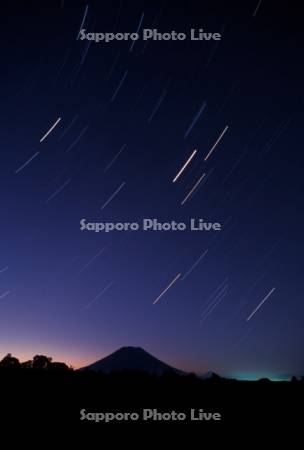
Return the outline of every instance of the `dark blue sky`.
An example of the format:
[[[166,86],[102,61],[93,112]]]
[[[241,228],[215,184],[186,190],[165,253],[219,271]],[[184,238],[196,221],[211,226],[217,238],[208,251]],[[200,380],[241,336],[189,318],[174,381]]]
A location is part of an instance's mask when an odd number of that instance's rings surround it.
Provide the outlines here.
[[[303,77],[300,35],[301,31],[293,1],[287,13],[285,6],[262,1],[226,2],[220,0],[175,2],[173,8],[165,1],[118,1],[108,3],[65,1],[15,3],[2,11],[1,20],[1,179],[1,230],[0,354],[11,352],[22,360],[42,352],[78,366],[95,360],[123,345],[140,346],[169,363],[184,369],[202,371],[211,369],[227,375],[248,376],[298,374],[304,373],[302,258]],[[144,217],[187,222],[193,217],[222,224],[222,232],[135,232],[97,233],[80,231],[80,219],[95,222],[137,222]],[[135,32],[142,18],[141,28],[158,28],[162,33],[174,30],[189,34],[191,27],[222,34],[222,41],[149,41],[98,43],[76,39],[85,13],[84,28],[89,32]],[[177,182],[171,181],[195,148],[198,152]],[[208,175],[185,204],[180,204],[204,172]],[[180,277],[157,303],[152,303],[180,272]],[[205,157],[227,125],[227,131],[206,162]],[[39,141],[58,118],[62,119],[44,141]],[[105,208],[100,209],[120,186],[120,191]],[[251,318],[247,319],[275,287],[270,295]]]

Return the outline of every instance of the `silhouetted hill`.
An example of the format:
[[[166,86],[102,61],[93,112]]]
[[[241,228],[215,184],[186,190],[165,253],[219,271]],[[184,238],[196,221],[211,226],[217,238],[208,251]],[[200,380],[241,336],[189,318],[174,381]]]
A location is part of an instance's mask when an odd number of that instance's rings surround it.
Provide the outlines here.
[[[86,370],[101,371],[105,373],[108,373],[116,371],[129,370],[138,370],[146,372],[150,374],[161,375],[166,372],[171,371],[179,374],[183,374],[183,372],[161,361],[144,350],[139,347],[123,347],[104,358],[89,365],[79,370]]]
[[[200,378],[203,380],[213,379],[217,379],[222,378],[221,376],[214,372],[210,371],[204,373],[199,375],[199,379]]]

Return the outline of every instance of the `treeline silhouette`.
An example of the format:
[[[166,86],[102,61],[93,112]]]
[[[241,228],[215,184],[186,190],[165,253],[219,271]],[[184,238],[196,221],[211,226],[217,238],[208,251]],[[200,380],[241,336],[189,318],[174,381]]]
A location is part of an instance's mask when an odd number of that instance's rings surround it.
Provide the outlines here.
[[[62,371],[73,370],[73,368],[62,362],[53,362],[51,357],[43,355],[35,355],[32,360],[30,360],[20,363],[20,361],[9,352],[0,362],[0,369],[24,369],[47,370],[51,370]]]
[[[230,382],[238,382],[243,383],[248,382],[252,383],[256,382],[263,383],[271,382],[271,380],[267,378],[262,378],[255,381],[251,381],[231,379],[227,379],[213,373],[207,378],[199,378],[193,373],[186,374],[181,375],[173,371],[168,371],[161,375],[160,376],[152,375],[146,372],[138,370],[126,370],[114,371],[109,374],[105,374],[101,371],[97,372],[89,369],[75,371],[73,367],[66,364],[67,363],[53,361],[53,358],[45,355],[35,355],[32,360],[28,360],[24,362],[20,362],[18,358],[14,357],[10,352],[0,361],[0,371],[4,369],[30,369],[47,371],[66,372],[76,372],[85,376],[96,374],[98,376],[121,376],[126,377],[127,375],[147,377],[154,379],[159,379],[170,376],[172,378],[182,379],[187,381],[197,379],[198,381],[209,382],[223,381]],[[304,377],[298,377],[292,376],[289,382],[304,382]]]
[[[129,411],[140,412],[144,408],[155,408],[162,410],[190,411],[191,408],[202,408],[206,411],[221,413],[226,422],[235,422],[265,420],[280,420],[292,411],[303,404],[304,378],[298,379],[294,377],[288,382],[272,382],[266,378],[256,382],[235,380],[222,378],[215,374],[204,380],[193,374],[180,375],[174,372],[166,372],[160,376],[153,375],[146,372],[126,370],[109,373],[95,372],[91,370],[75,370],[62,362],[57,362],[44,355],[35,355],[32,360],[21,362],[9,353],[0,362],[0,385],[2,389],[2,410],[6,417],[10,414],[15,417],[16,415],[24,421],[26,418],[37,421],[66,422],[78,423],[81,409],[94,412]],[[298,420],[296,415],[292,420]]]

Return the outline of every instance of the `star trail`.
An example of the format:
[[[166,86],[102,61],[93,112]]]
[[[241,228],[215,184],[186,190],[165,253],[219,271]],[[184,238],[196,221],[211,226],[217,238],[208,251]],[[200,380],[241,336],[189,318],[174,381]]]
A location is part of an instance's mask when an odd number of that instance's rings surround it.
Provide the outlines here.
[[[301,28],[293,26],[286,18],[286,5],[252,0],[245,2],[216,0],[212,2],[182,2],[183,8],[166,2],[116,1],[106,3],[93,1],[55,2],[49,7],[36,3],[18,2],[3,6],[1,94],[1,198],[2,202],[0,280],[0,354],[12,353],[23,360],[41,352],[80,367],[124,345],[140,346],[173,366],[200,373],[210,369],[227,376],[237,373],[300,374],[304,372],[302,353],[304,305],[302,299],[302,238],[303,95],[299,39]],[[124,229],[124,224],[141,223],[145,218],[165,223],[199,221],[221,224],[221,231],[177,231]],[[112,233],[80,231],[80,220],[90,223],[120,223]],[[146,28],[159,32],[163,39],[142,39]],[[113,32],[119,39],[97,41],[90,37]],[[136,41],[123,37],[133,32],[140,36]],[[172,40],[173,31],[187,37]],[[205,40],[190,40],[201,33]]]

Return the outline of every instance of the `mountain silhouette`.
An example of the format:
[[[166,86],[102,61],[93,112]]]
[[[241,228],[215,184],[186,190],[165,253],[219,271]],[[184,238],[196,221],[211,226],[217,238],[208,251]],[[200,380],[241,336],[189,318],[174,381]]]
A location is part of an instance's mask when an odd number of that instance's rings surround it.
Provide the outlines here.
[[[199,375],[200,378],[204,380],[209,379],[211,379],[215,377],[219,377],[219,375],[217,373],[210,371],[204,373]]]
[[[161,375],[169,370],[182,375],[184,372],[173,367],[161,361],[150,354],[140,347],[123,347],[104,358],[93,363],[79,370],[86,370],[101,371],[107,373],[115,371],[130,370],[138,370],[150,373],[150,374]]]

